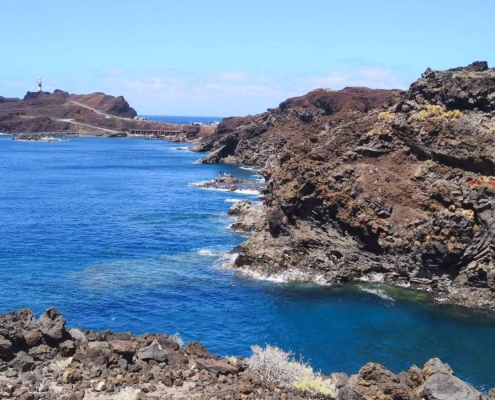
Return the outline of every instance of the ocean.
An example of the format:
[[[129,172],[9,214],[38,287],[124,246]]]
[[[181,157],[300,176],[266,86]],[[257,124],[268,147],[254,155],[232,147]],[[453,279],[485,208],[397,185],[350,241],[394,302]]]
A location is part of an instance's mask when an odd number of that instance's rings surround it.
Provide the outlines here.
[[[377,362],[397,373],[415,364],[421,367],[429,358],[438,357],[450,364],[458,376],[483,390],[495,386],[495,318],[493,314],[433,303],[420,294],[384,285],[364,283],[339,287],[254,280],[231,269],[231,250],[247,238],[228,229],[232,221],[226,213],[233,202],[243,199],[257,200],[255,195],[200,189],[192,184],[217,177],[220,170],[251,179],[257,179],[255,171],[233,166],[196,164],[199,154],[188,151],[189,145],[132,138],[75,138],[65,142],[19,142],[0,135],[0,313],[29,306],[39,315],[48,307],[56,306],[67,319],[69,327],[79,326],[89,329],[109,329],[117,331],[179,333],[185,342],[198,339],[219,356],[248,356],[252,345],[272,344],[301,355],[323,373],[339,372],[355,373],[368,362]]]

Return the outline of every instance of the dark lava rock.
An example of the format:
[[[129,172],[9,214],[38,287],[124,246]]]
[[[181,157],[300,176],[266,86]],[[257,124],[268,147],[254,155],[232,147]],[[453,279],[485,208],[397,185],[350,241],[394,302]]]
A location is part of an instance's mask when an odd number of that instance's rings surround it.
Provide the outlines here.
[[[150,360],[154,360],[158,362],[163,362],[167,360],[167,356],[163,349],[158,342],[153,342],[152,344],[144,348],[140,349],[137,353],[137,357],[142,360],[148,361]]]
[[[247,240],[236,248],[236,266],[267,276],[282,274],[288,270],[301,270],[308,279],[338,284],[378,275],[386,282],[433,293],[442,301],[478,308],[495,308],[495,182],[495,68],[488,68],[487,62],[475,62],[469,66],[445,71],[428,70],[404,92],[351,88],[336,91],[321,89],[282,102],[279,107],[258,115],[224,120],[216,133],[196,146],[195,151],[210,151],[205,163],[233,162],[259,167],[266,181],[262,219]]]
[[[74,342],[70,340],[67,340],[61,343],[60,343],[59,347],[60,355],[64,357],[68,357],[72,356],[75,352],[76,347]]]
[[[66,334],[65,326],[66,322],[62,315],[54,308],[50,308],[42,315],[40,317],[38,321],[39,327],[42,333],[49,342],[56,343],[61,342]]]
[[[22,351],[20,351],[13,360],[9,362],[8,366],[15,369],[18,371],[22,372],[31,371],[35,365],[33,357],[32,357],[28,354]]]
[[[184,348],[184,352],[188,355],[203,358],[216,358],[216,357],[212,355],[204,345],[199,342],[195,341],[192,341]]]

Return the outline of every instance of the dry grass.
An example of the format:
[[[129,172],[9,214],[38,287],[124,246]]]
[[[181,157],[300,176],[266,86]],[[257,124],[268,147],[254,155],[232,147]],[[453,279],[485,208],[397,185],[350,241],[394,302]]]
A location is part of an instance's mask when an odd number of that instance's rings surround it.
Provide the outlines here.
[[[261,373],[265,379],[273,382],[282,387],[293,387],[314,394],[323,394],[332,398],[335,398],[335,388],[331,381],[323,378],[319,372],[315,374],[309,364],[304,362],[301,358],[298,362],[294,358],[294,353],[290,352],[286,352],[274,346],[268,345],[264,349],[258,346],[252,346],[253,355],[246,361],[249,367]]]
[[[442,106],[436,105],[430,105],[425,108],[427,109],[422,110],[418,113],[413,115],[412,118],[416,120],[424,121],[431,118],[441,118],[449,120],[457,119],[461,118],[463,114],[460,110],[456,110],[446,111]]]

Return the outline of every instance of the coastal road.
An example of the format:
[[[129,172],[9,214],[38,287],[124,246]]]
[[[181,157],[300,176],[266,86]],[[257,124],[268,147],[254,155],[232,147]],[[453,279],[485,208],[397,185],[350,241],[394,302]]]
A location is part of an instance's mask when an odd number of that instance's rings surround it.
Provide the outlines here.
[[[62,122],[70,123],[71,124],[83,126],[92,128],[96,130],[99,130],[111,133],[118,134],[122,133],[122,131],[119,131],[106,128],[103,128],[79,122],[74,121],[76,120],[70,119],[57,119],[57,121]]]
[[[111,118],[120,120],[129,121],[130,119],[128,118],[120,117],[108,114],[98,110],[94,108],[79,102],[72,100],[68,100],[68,102],[72,103],[79,106],[90,110],[100,115]]]

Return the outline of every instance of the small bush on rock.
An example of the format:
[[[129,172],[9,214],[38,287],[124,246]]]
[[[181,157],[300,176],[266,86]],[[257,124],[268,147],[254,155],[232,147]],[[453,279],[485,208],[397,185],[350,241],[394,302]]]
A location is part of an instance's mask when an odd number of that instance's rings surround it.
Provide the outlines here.
[[[225,358],[227,362],[228,362],[232,365],[237,365],[238,361],[238,359],[234,356],[226,356]]]
[[[268,345],[264,349],[258,346],[252,346],[253,355],[247,361],[248,366],[252,369],[256,370],[262,374],[264,378],[273,382],[282,387],[294,387],[301,390],[316,394],[317,393],[323,394],[331,397],[335,397],[335,390],[330,380],[324,380],[320,373],[314,373],[312,367],[302,360],[296,361],[292,352],[286,352],[274,346]]]
[[[382,121],[383,120],[389,120],[393,118],[395,114],[391,112],[380,112],[378,115],[378,120]]]
[[[427,108],[412,116],[412,118],[418,120],[422,121],[426,120],[430,118],[442,118],[451,120],[454,119],[459,119],[463,115],[460,110],[456,110],[446,111],[442,106],[438,105],[428,105]]]

